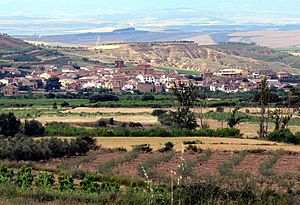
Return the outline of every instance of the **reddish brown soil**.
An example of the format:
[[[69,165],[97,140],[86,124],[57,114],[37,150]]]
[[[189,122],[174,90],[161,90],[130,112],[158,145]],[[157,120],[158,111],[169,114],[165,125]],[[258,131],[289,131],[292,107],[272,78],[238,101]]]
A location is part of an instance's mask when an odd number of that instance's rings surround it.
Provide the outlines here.
[[[97,171],[100,164],[107,162],[111,160],[116,159],[122,157],[127,154],[126,152],[122,153],[123,152],[115,152],[113,153],[98,153],[94,159],[88,162],[82,163],[84,164],[79,165],[79,169],[87,171],[93,171],[91,172]]]
[[[166,162],[158,163],[160,164],[156,165],[156,169],[160,172],[161,172],[166,175],[170,175],[171,173],[171,171],[177,171],[181,163],[182,163],[181,154],[176,154],[170,161]],[[184,161],[196,158],[197,154],[184,154]]]
[[[118,165],[113,171],[115,174],[132,178],[141,178],[144,176],[140,176],[138,169],[139,169],[139,165],[144,161],[150,158],[156,158],[162,155],[159,153],[154,153],[152,154],[140,154],[135,160]]]
[[[199,164],[194,168],[197,175],[215,174],[218,173],[218,166],[222,164],[224,161],[233,157],[233,154],[228,152],[229,153],[219,152],[215,152],[208,161],[203,163]]]
[[[298,154],[296,155],[285,155],[279,158],[279,160],[277,161],[273,167],[273,168],[278,174],[295,173],[299,173],[300,165],[300,155]]]
[[[269,158],[271,156],[260,154],[248,154],[241,163],[234,168],[234,171],[243,172],[248,172],[255,176],[257,176],[260,174],[259,171],[260,164]]]

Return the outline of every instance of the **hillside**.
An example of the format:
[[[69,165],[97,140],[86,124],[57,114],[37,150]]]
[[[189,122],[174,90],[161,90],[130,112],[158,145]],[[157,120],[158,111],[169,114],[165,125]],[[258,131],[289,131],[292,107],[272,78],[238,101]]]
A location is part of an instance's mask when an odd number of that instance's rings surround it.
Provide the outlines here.
[[[296,68],[300,66],[300,57],[293,56],[289,54],[264,47],[257,46],[253,44],[227,43],[215,45],[205,46],[192,43],[177,43],[142,43],[120,44],[108,47],[104,46],[88,50],[83,50],[73,51],[80,55],[87,56],[91,59],[95,60],[99,60],[103,62],[110,62],[116,59],[122,59],[127,62],[136,63],[149,63],[155,66],[159,66],[172,67],[180,69],[195,70],[203,72],[208,71],[213,71],[225,68],[236,68],[248,70],[253,70],[270,69],[276,71],[288,71],[292,73],[300,73],[299,69]]]
[[[21,40],[14,38],[11,37],[6,35],[0,35],[0,51],[3,52],[21,51],[31,51],[35,49],[35,46],[32,45]]]

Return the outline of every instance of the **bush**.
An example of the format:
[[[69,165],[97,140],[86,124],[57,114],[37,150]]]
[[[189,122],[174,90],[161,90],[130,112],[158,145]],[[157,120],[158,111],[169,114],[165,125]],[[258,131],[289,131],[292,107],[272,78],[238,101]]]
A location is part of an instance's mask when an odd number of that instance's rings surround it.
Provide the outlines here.
[[[20,130],[21,121],[17,119],[13,113],[4,113],[0,115],[0,134],[4,135],[6,137],[14,137]]]
[[[33,180],[32,169],[31,167],[22,167],[22,169],[18,172],[16,180],[17,187],[18,186],[22,188],[30,188],[32,185]]]
[[[46,160],[52,158],[57,158],[67,156],[81,155],[87,152],[95,146],[95,142],[92,138],[88,137],[82,137],[76,139],[68,140],[62,140],[54,138],[48,139],[34,140],[31,138],[13,138],[10,140],[4,140],[0,141],[0,159],[18,160],[28,160],[33,161]]]
[[[80,183],[81,190],[82,190],[87,193],[99,193],[100,191],[100,185],[96,182],[95,178],[90,175],[86,175],[85,177]]]
[[[173,151],[174,144],[172,142],[169,142],[165,143],[165,145],[163,148],[159,149],[159,152],[168,152]]]
[[[216,110],[216,112],[223,113],[224,111],[224,107],[217,107]]]
[[[26,119],[24,127],[24,134],[31,137],[40,136],[44,136],[45,134],[45,129],[41,123],[35,120],[27,121]]]
[[[59,176],[58,179],[58,190],[61,192],[71,192],[75,190],[74,180],[73,177],[69,176]]]
[[[134,128],[139,127],[143,127],[143,125],[141,123],[129,122],[129,127]]]
[[[53,188],[54,182],[54,176],[50,174],[49,174],[46,172],[40,172],[40,173],[35,182],[36,186],[37,187],[45,190],[49,190]]]
[[[272,141],[283,142],[287,143],[300,144],[300,134],[298,133],[295,134],[295,135],[288,129],[278,129],[280,130],[275,130],[268,135],[267,138]]]
[[[68,102],[64,101],[65,102],[61,103],[61,107],[70,107],[70,104]]]
[[[190,144],[190,146],[189,144],[185,150],[187,152],[194,152],[194,153],[198,152],[198,150],[197,146],[193,145]]]
[[[96,94],[92,96],[91,96],[89,100],[90,100],[91,103],[103,102],[112,101],[119,101],[119,98],[117,96],[109,94]]]
[[[192,144],[190,145],[195,144],[203,144],[203,142],[198,140],[191,140],[193,141],[190,140],[188,141],[183,141],[183,144],[185,145],[189,145]]]
[[[2,164],[0,167],[0,183],[2,184],[11,183],[12,179],[14,175],[13,170],[11,169],[9,169],[5,167]]]
[[[109,125],[114,125],[115,124],[114,119],[115,118],[110,118],[109,121]]]
[[[158,117],[166,114],[167,112],[167,110],[157,109],[155,109],[154,111],[153,109],[152,116],[157,116]]]
[[[155,99],[154,95],[148,94],[144,94],[141,99],[141,101],[150,101],[155,100]]]
[[[107,127],[107,123],[104,119],[100,119],[98,122],[98,126],[101,127]]]
[[[141,144],[139,145],[134,145],[133,147],[133,151],[136,152],[150,153],[153,149],[150,147],[150,144]]]

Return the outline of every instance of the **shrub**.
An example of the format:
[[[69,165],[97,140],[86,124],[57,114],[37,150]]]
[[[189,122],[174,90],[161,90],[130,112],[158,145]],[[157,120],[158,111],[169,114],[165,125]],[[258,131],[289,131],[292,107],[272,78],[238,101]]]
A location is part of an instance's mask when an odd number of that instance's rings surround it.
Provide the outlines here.
[[[198,152],[198,150],[197,146],[189,144],[186,148],[185,151],[188,152],[196,152],[194,153]]]
[[[155,99],[154,95],[148,94],[144,94],[141,99],[141,101],[150,101],[155,100]]]
[[[46,172],[40,172],[40,173],[37,178],[35,183],[37,187],[42,189],[49,190],[53,188],[54,182],[54,177],[53,175],[49,174]]]
[[[300,144],[300,136],[298,132],[295,136],[289,129],[277,129],[279,130],[275,130],[268,135],[267,138],[272,141],[283,142],[287,143]]]
[[[110,126],[111,125],[112,125],[116,124],[114,122],[114,118],[110,118],[109,121]]]
[[[98,122],[98,126],[101,127],[107,127],[107,123],[104,119],[100,119]]]
[[[26,119],[24,127],[24,134],[31,137],[36,136],[44,136],[45,134],[45,129],[41,123],[35,120],[27,121]]]
[[[172,142],[169,142],[165,143],[165,145],[163,148],[159,149],[159,152],[168,152],[173,151],[174,144]]]
[[[85,177],[80,183],[81,190],[82,190],[87,193],[99,193],[100,191],[100,185],[96,182],[95,178],[90,175],[86,175]]]
[[[153,109],[152,116],[157,116],[158,117],[166,114],[168,112],[165,110],[159,109],[155,109],[154,111]]]
[[[140,123],[130,122],[129,123],[129,127],[134,128],[140,127],[140,128],[144,126]]]
[[[93,139],[89,137],[83,137],[70,140],[62,140],[54,138],[48,139],[33,140],[32,138],[13,138],[10,140],[4,140],[0,141],[0,159],[18,160],[32,160],[30,161],[46,160],[50,158],[57,158],[67,156],[80,155],[84,154],[94,147],[95,143]]]
[[[198,140],[191,140],[193,141],[187,140],[189,141],[183,141],[184,146],[185,145],[196,144],[203,144],[203,142]]]
[[[70,104],[68,102],[64,101],[65,102],[61,103],[61,107],[70,107]]]
[[[17,119],[13,113],[4,113],[0,115],[0,134],[4,135],[6,137],[14,137],[20,130],[21,121]]]
[[[224,111],[224,107],[217,107],[216,110],[216,112],[223,113]]]
[[[92,96],[91,96],[89,100],[90,100],[91,103],[103,102],[112,101],[119,101],[119,98],[117,96],[109,94],[96,94]]]
[[[73,177],[69,176],[59,176],[58,179],[58,190],[61,192],[71,192],[75,190],[74,180]]]
[[[5,183],[9,183],[11,182],[14,175],[13,170],[3,166],[2,164],[0,167],[0,182],[1,184]]]
[[[18,186],[22,188],[30,188],[32,185],[33,180],[32,169],[31,167],[22,167],[22,169],[18,172],[16,180],[17,187]]]
[[[142,144],[138,145],[134,145],[133,147],[133,151],[136,152],[140,152],[149,153],[153,150],[150,146],[150,144]]]
[[[113,192],[115,193],[120,191],[120,185],[118,183],[114,182],[105,182],[101,185],[101,189],[104,191],[109,192]]]

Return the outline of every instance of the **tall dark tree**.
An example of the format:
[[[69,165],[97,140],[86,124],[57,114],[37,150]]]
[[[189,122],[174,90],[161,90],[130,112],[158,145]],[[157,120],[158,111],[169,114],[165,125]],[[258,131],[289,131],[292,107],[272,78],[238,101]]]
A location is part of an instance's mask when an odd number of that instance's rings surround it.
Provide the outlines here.
[[[17,119],[13,113],[4,113],[0,115],[0,134],[5,136],[6,137],[13,137],[20,131],[20,127],[21,123],[19,119]]]
[[[46,85],[46,92],[60,90],[61,86],[61,82],[60,84],[59,79],[58,77],[52,77],[48,79]]]
[[[194,129],[198,127],[196,115],[190,110],[197,104],[197,101],[199,97],[199,89],[195,86],[193,84],[187,83],[180,83],[178,84],[174,84],[174,86],[173,91],[177,99],[178,106],[176,111],[174,112],[170,111],[171,117],[175,127],[183,129]]]
[[[268,94],[270,90],[269,91],[267,80],[268,79],[264,78],[261,83],[259,90],[259,94],[260,98],[259,101],[261,110],[260,113],[260,120],[259,137],[261,139],[263,139],[267,137],[266,117],[266,112],[268,105]]]
[[[27,121],[26,119],[24,127],[24,134],[28,136],[44,136],[45,132],[45,129],[41,123],[35,120]]]

